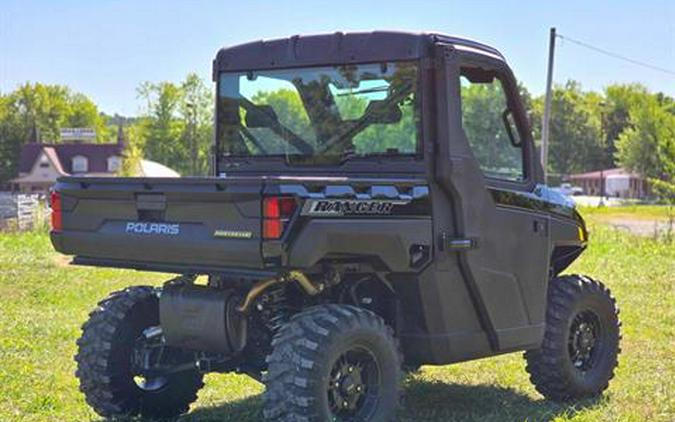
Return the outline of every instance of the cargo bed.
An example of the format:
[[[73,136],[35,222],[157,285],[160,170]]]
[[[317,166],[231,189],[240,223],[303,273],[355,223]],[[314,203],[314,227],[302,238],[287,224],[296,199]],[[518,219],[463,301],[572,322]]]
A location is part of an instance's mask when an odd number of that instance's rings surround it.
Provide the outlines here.
[[[60,194],[62,226],[60,231],[52,232],[52,241],[57,251],[75,256],[74,263],[177,272],[200,272],[223,268],[247,270],[259,270],[263,268],[261,249],[261,200],[264,181],[261,177],[220,178],[110,178],[67,177],[59,179],[54,190]]]

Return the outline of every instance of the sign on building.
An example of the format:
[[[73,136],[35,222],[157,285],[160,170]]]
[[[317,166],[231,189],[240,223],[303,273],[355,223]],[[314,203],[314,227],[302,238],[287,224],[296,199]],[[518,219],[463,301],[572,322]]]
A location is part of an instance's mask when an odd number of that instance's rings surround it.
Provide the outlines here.
[[[90,128],[60,128],[60,136],[62,141],[94,141],[96,137],[96,133],[94,129]]]

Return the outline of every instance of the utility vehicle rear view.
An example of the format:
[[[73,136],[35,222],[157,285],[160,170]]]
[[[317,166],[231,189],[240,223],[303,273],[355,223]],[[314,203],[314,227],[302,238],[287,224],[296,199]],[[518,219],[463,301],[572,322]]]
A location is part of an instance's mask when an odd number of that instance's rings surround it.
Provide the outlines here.
[[[586,249],[586,225],[567,198],[543,185],[542,173],[514,76],[499,51],[476,42],[437,34],[374,32],[304,36],[250,43],[220,50],[212,67],[217,90],[213,177],[164,179],[63,177],[52,193],[53,221],[52,241],[57,251],[74,256],[73,264],[177,273],[161,287],[138,286],[113,293],[94,309],[78,343],[77,376],[88,403],[102,416],[137,415],[168,418],[187,411],[208,372],[243,372],[265,384],[263,416],[270,420],[392,420],[399,398],[399,381],[404,371],[426,364],[440,365],[523,350],[532,382],[546,398],[564,401],[596,396],[606,389],[617,364],[620,337],[617,305],[606,287],[585,275],[559,275]]]

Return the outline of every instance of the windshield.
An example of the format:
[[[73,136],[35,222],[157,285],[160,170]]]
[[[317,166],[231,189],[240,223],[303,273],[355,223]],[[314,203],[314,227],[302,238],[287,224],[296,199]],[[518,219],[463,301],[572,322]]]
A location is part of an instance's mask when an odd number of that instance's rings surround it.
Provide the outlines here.
[[[220,74],[217,118],[219,154],[223,157],[281,156],[291,163],[320,164],[346,160],[350,158],[377,155],[416,155],[418,148],[417,66],[409,62],[386,63],[246,72],[242,73],[224,73]]]

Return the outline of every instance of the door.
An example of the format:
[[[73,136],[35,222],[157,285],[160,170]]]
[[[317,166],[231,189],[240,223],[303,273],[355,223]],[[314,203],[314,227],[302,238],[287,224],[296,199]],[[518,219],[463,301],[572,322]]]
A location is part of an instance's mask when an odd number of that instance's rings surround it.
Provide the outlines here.
[[[453,232],[443,234],[444,254],[457,254],[462,276],[493,349],[503,351],[539,345],[543,334],[549,254],[549,217],[532,209],[529,204],[536,182],[533,144],[513,77],[504,61],[476,53],[464,53],[454,50],[446,57],[447,109],[448,121],[438,124],[447,124],[449,164],[445,190],[453,207]]]

